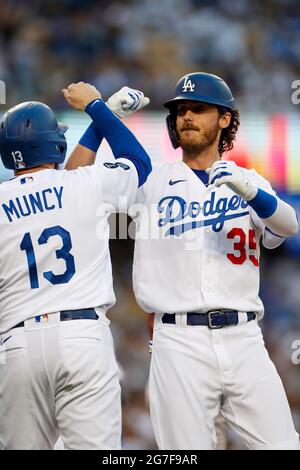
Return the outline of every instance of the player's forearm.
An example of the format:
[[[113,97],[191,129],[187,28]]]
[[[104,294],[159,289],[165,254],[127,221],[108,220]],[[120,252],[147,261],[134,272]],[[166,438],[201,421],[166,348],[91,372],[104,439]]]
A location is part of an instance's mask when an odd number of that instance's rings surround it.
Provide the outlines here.
[[[86,109],[86,111],[92,119],[94,124],[98,130],[108,142],[115,157],[116,158],[126,158],[132,161],[137,169],[139,180],[139,186],[145,182],[152,169],[150,158],[142,146],[133,134],[111,111],[102,100],[98,99],[89,103]]]
[[[280,236],[284,237],[288,237],[296,235],[298,231],[298,223],[295,211],[292,207],[283,201],[278,198],[278,204],[276,210],[273,215],[266,219],[262,219],[266,227],[267,227],[274,233]]]
[[[97,152],[100,146],[103,139],[102,135],[97,128],[93,122],[87,129],[81,138],[78,145],[75,148],[70,155],[70,156],[65,167],[68,171],[69,170],[75,169],[81,166],[88,166],[94,164]]]
[[[282,237],[287,237],[295,235],[298,231],[298,223],[295,211],[291,206],[275,196],[268,193],[260,189],[259,188],[256,196],[251,200],[247,202],[255,211],[266,227],[270,229],[273,233]]]

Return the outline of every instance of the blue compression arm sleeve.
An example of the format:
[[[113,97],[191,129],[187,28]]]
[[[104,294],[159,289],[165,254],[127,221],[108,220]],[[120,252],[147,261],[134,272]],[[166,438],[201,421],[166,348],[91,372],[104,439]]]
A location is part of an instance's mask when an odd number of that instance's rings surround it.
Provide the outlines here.
[[[273,215],[277,208],[278,202],[276,197],[268,193],[261,189],[258,189],[256,196],[251,200],[246,202],[253,208],[259,217],[265,219]]]
[[[97,153],[103,139],[103,135],[101,133],[97,128],[93,122],[91,124],[83,135],[79,141],[79,145],[80,144],[85,147],[96,153]]]
[[[115,158],[125,158],[131,160],[135,166],[138,174],[139,182],[140,187],[146,180],[152,169],[150,158],[142,146],[131,132],[111,111],[102,100],[96,99],[88,104],[85,110],[92,119],[98,130],[108,142],[111,148]]]

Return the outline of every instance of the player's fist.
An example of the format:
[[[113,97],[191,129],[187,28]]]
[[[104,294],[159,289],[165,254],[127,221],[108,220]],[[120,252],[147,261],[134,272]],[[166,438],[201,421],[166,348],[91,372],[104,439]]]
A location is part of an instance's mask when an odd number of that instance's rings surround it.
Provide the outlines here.
[[[148,105],[150,101],[148,97],[145,97],[143,92],[125,86],[109,98],[106,103],[112,112],[120,118],[126,117]]]
[[[226,184],[230,189],[247,201],[251,200],[256,196],[257,192],[257,187],[253,186],[246,173],[243,169],[236,165],[236,163],[232,161],[222,161],[224,160],[215,162],[210,169],[209,167],[206,171],[209,175],[209,184],[216,185],[214,186],[219,187],[223,184]]]
[[[84,82],[79,82],[75,84],[74,83],[70,84],[67,88],[62,90],[63,95],[71,107],[78,110],[85,110],[86,106],[92,101],[96,99],[101,99],[101,94],[94,86]]]

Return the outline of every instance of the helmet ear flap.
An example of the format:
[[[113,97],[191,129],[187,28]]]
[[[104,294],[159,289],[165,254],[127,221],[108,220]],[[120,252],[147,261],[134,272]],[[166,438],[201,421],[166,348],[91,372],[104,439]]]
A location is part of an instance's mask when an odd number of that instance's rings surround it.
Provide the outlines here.
[[[175,113],[171,113],[167,115],[166,120],[167,128],[170,140],[174,149],[178,148],[180,146],[177,135],[176,130],[176,115]]]

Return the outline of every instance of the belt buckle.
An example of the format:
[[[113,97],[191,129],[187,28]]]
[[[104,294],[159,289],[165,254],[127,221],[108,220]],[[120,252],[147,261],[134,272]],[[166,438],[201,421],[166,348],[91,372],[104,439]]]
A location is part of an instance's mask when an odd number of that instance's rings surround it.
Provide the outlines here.
[[[207,313],[208,317],[208,327],[211,329],[220,329],[224,327],[225,325],[226,324],[218,325],[213,325],[212,323],[213,319],[212,316],[213,314],[217,314],[221,315],[224,313],[220,310],[213,310],[215,311],[210,311]]]

